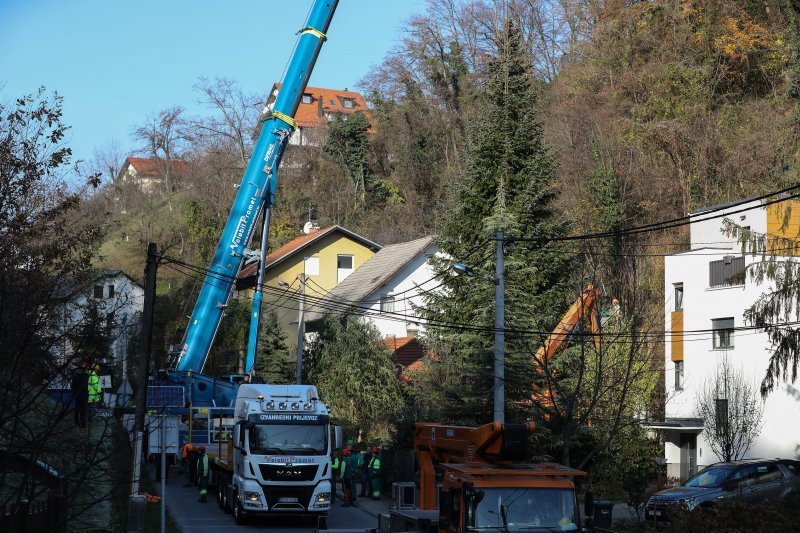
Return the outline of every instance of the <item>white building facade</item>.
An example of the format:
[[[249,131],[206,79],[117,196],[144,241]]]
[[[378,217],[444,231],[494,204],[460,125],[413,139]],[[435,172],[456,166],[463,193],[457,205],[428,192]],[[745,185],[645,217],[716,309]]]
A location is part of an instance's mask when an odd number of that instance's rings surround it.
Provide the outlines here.
[[[120,270],[103,271],[90,283],[72,290],[60,307],[56,321],[62,334],[57,354],[62,363],[70,361],[77,363],[86,357],[74,343],[74,339],[83,328],[92,327],[101,329],[103,334],[108,340],[108,353],[95,355],[98,362],[110,365],[120,366],[124,376],[127,374],[127,357],[131,344],[137,340],[133,336],[138,335],[144,302],[144,288]]]
[[[792,207],[795,214],[787,227],[783,225],[784,208],[778,204],[766,206],[759,200],[734,205],[709,208],[691,213],[691,247],[689,251],[665,257],[665,372],[666,390],[665,423],[654,425],[664,432],[668,476],[685,479],[703,467],[721,460],[711,449],[709,437],[703,429],[703,419],[699,416],[698,401],[707,385],[718,375],[723,360],[743,375],[757,395],[771,355],[767,334],[744,321],[744,313],[761,295],[771,289],[769,284],[759,285],[746,278],[745,273],[749,265],[759,261],[758,257],[743,254],[741,245],[735,238],[722,234],[723,220],[727,219],[754,232],[796,237],[800,213],[800,205]],[[744,458],[799,458],[800,451],[800,384],[780,384],[765,400],[761,430]],[[727,398],[719,398],[717,409],[725,410]]]
[[[425,305],[424,299],[427,292],[441,286],[441,278],[437,277],[430,262],[431,257],[442,255],[431,236],[413,241],[385,246],[324,297],[320,303],[312,307],[306,317],[309,322],[320,320],[328,307],[334,304],[340,306],[352,306],[365,319],[374,324],[383,338],[398,339],[417,336],[423,329],[417,310]]]

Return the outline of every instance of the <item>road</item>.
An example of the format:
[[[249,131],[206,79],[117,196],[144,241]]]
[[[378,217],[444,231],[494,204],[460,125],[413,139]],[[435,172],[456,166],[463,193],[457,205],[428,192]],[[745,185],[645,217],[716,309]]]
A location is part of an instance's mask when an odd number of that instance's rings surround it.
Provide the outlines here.
[[[198,488],[184,488],[179,484],[180,478],[167,485],[166,496],[167,506],[173,517],[184,533],[230,533],[246,531],[269,531],[274,533],[285,532],[310,532],[316,529],[316,523],[310,520],[285,518],[252,518],[247,525],[238,526],[234,523],[232,515],[226,514],[219,508],[213,493],[209,490],[209,498],[206,504],[197,502]],[[363,510],[353,507],[347,508],[341,507],[341,499],[337,500],[329,515],[328,524],[329,529],[360,529],[377,527],[377,519]]]

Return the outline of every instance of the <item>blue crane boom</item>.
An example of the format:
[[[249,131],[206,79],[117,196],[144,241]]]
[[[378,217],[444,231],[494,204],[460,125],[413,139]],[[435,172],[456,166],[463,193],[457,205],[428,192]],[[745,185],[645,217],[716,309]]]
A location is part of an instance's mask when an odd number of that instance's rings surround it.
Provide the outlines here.
[[[268,230],[269,213],[273,203],[277,180],[277,173],[288,139],[294,128],[294,118],[339,0],[315,0],[304,28],[299,31],[300,35],[272,110],[262,116],[262,128],[221,236],[186,330],[185,339],[177,364],[177,371],[198,373],[202,371],[245,256],[245,249],[251,240],[260,214],[266,209],[264,231]],[[260,313],[262,280],[259,276],[251,317],[251,328],[246,371],[253,368]],[[265,235],[262,239],[262,266],[267,243]]]

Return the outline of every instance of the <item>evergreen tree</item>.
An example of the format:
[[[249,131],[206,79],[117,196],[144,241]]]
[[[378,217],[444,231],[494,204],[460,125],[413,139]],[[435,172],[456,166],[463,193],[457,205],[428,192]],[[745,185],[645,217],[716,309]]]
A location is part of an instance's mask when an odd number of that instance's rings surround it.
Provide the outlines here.
[[[323,148],[335,161],[343,166],[352,185],[354,195],[363,205],[373,185],[373,176],[367,159],[369,147],[368,131],[370,127],[369,121],[363,112],[357,112],[347,117],[337,116],[330,126],[328,138]]]
[[[349,423],[363,429],[370,440],[388,442],[394,421],[403,404],[397,372],[392,362],[391,354],[375,326],[354,316],[341,318],[329,315],[322,320],[315,340],[311,343],[304,358],[307,382],[317,384],[321,395],[330,407],[332,415],[341,423]]]
[[[263,377],[268,383],[283,384],[294,383],[294,366],[290,360],[288,347],[285,336],[282,332],[278,323],[278,318],[276,312],[272,311],[263,315],[256,356],[256,371],[258,375]]]
[[[569,268],[567,259],[555,252],[549,238],[566,233],[567,223],[557,221],[553,213],[555,163],[544,144],[542,126],[538,119],[538,96],[530,66],[526,61],[520,32],[509,23],[500,39],[498,54],[489,67],[489,77],[481,96],[481,117],[470,129],[464,175],[451,185],[453,204],[442,225],[439,241],[442,251],[455,260],[463,260],[483,275],[494,277],[494,234],[502,228],[507,236],[542,239],[533,243],[518,243],[506,248],[506,328],[522,328],[546,331],[554,325],[564,308]],[[429,320],[467,324],[486,330],[459,331],[445,328],[429,328],[429,340],[438,360],[430,365],[432,371],[415,382],[417,400],[427,407],[431,417],[474,425],[492,420],[494,287],[489,283],[470,277],[444,276],[446,291],[429,297],[425,312]],[[516,407],[520,401],[530,398],[533,371],[525,341],[535,346],[543,339],[524,339],[507,334],[505,348],[505,387],[507,420],[522,419],[525,415]],[[450,267],[450,262],[440,261],[435,265],[438,275]]]

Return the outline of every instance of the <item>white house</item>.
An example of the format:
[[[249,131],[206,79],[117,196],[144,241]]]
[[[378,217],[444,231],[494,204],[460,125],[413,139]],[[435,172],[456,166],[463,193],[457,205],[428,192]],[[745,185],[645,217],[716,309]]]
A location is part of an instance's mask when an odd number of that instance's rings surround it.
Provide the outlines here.
[[[61,333],[59,345],[55,347],[58,359],[63,363],[69,361],[77,362],[84,357],[75,339],[87,328],[101,328],[103,333],[109,340],[108,352],[96,356],[97,361],[109,365],[119,365],[123,375],[127,375],[127,357],[130,346],[139,330],[139,324],[144,302],[144,288],[120,270],[106,270],[89,283],[62,287],[60,297],[62,303],[59,307],[55,318],[56,326]]]
[[[652,425],[664,431],[668,475],[685,479],[703,467],[721,460],[712,451],[696,404],[706,384],[718,374],[721,362],[725,357],[734,369],[739,369],[757,393],[770,356],[770,343],[765,333],[744,322],[743,314],[770,286],[756,284],[744,277],[746,267],[760,259],[742,254],[741,244],[722,233],[723,220],[727,219],[754,232],[796,237],[800,226],[800,204],[792,206],[790,224],[783,228],[785,208],[781,203],[765,206],[760,199],[747,202],[707,208],[691,213],[690,250],[665,257],[665,373],[666,389],[665,422]],[[800,454],[800,385],[781,384],[766,400],[764,405],[763,426],[745,458],[797,458]],[[719,398],[716,404],[719,410],[727,409],[727,398]]]
[[[422,328],[414,308],[424,306],[424,293],[442,283],[436,276],[428,259],[440,253],[432,236],[408,242],[385,246],[327,294],[324,298],[310,309],[306,316],[308,324],[321,319],[326,311],[348,308],[373,323],[384,338],[399,339],[416,336]]]

